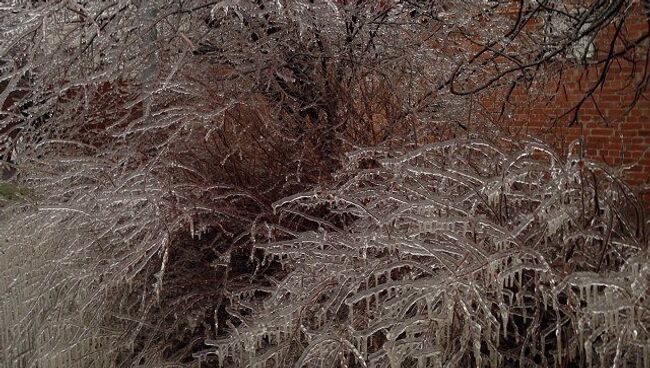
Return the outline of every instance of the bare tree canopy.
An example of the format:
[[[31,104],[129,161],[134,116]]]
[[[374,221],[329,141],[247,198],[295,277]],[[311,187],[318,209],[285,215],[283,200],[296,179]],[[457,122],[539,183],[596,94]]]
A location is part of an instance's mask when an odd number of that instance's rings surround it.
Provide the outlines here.
[[[645,93],[648,83],[648,56],[650,3],[646,1],[619,0],[615,1],[493,1],[490,11],[485,13],[484,22],[490,29],[494,21],[503,22],[504,28],[495,32],[486,32],[473,26],[463,28],[460,32],[468,43],[475,46],[477,52],[471,52],[458,64],[449,81],[451,92],[460,95],[474,94],[496,87],[506,92],[502,112],[515,89],[549,88],[555,93],[559,92],[567,79],[583,81],[582,96],[558,118],[569,117],[569,124],[575,124],[579,119],[581,107],[588,101],[598,104],[593,98],[594,94],[603,87],[613,66],[624,67],[629,71],[626,78],[627,93],[635,96],[626,108],[632,108]],[[565,76],[574,69],[581,69],[577,75]],[[509,14],[503,19],[503,13]]]

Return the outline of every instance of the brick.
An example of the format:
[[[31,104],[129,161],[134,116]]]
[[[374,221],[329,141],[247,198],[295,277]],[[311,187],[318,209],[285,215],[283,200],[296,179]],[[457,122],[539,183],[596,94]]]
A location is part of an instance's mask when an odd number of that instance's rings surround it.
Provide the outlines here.
[[[587,154],[598,160],[604,160],[612,164],[619,164],[622,160],[629,163],[639,159],[639,164],[634,170],[635,175],[630,176],[630,180],[638,181],[650,177],[650,151],[643,157],[643,153],[650,145],[650,93],[646,93],[628,113],[626,108],[634,99],[634,87],[641,75],[641,69],[637,68],[633,70],[631,63],[622,60],[612,65],[603,88],[599,88],[594,95],[598,109],[591,100],[587,100],[581,107],[578,124],[570,129],[566,125],[570,118],[563,118],[549,133],[538,128],[547,127],[550,119],[571,109],[599,77],[598,66],[585,67],[581,65],[565,69],[563,75],[563,87],[556,93],[554,81],[537,84],[538,91],[525,92],[522,88],[515,91],[517,102],[514,120],[507,129],[515,134],[530,134],[546,141],[564,151],[569,142],[579,137],[585,140],[587,147]],[[647,24],[642,16],[638,16],[631,12],[626,25],[627,38],[647,32]],[[596,40],[601,53],[609,46],[605,38]],[[606,114],[609,126],[604,125],[600,113]],[[614,34],[611,26],[603,37],[610,37]],[[499,101],[492,101],[495,109],[500,107]],[[645,53],[641,50],[636,55],[643,57]]]
[[[603,129],[593,128],[589,130],[589,135],[592,136],[600,136],[609,137],[614,136],[614,131],[610,129]]]

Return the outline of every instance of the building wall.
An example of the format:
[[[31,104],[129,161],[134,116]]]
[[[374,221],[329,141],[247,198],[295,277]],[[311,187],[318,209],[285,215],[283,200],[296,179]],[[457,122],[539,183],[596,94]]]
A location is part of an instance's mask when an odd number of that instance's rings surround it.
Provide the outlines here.
[[[506,131],[516,136],[527,135],[535,137],[553,145],[564,154],[573,140],[582,139],[585,156],[604,162],[615,171],[622,171],[627,182],[636,188],[647,203],[650,199],[650,92],[643,93],[634,101],[639,84],[647,77],[644,73],[646,39],[642,47],[637,50],[635,62],[628,62],[619,60],[611,64],[605,80],[583,104],[574,122],[571,111],[598,80],[603,64],[591,65],[572,60],[564,60],[545,66],[551,77],[547,80],[541,80],[528,87],[520,86],[516,88],[507,104],[510,117],[500,120],[499,125]],[[649,25],[641,12],[637,11],[638,16],[631,17],[626,24],[624,30],[628,39],[632,40],[648,33]],[[595,41],[598,57],[608,52],[614,29]],[[502,94],[496,93],[497,98],[484,99],[484,106],[493,114],[500,110]],[[619,43],[617,49],[624,47]]]

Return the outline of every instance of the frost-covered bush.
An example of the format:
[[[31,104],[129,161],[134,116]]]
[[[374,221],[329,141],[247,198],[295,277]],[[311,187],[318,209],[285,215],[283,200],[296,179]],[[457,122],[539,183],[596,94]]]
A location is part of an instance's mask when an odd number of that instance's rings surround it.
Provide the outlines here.
[[[0,337],[0,366],[157,366],[164,363],[195,364],[191,354],[204,347],[203,340],[223,334],[230,297],[224,294],[225,285],[260,284],[253,272],[258,264],[250,249],[264,223],[277,223],[271,204],[279,199],[332,181],[344,151],[360,145],[401,146],[443,134],[448,125],[443,116],[465,116],[463,102],[438,89],[451,65],[451,55],[440,54],[426,43],[432,38],[424,19],[431,19],[431,13],[414,14],[408,5],[383,9],[374,2],[351,4],[304,1],[94,1],[17,1],[0,3],[0,169],[9,201],[1,198]],[[431,101],[447,94],[446,110]]]
[[[234,367],[339,366],[360,367],[515,366],[650,366],[650,344],[648,222],[629,188],[610,169],[573,153],[565,159],[538,142],[494,144],[479,140],[455,140],[432,144],[401,153],[373,150],[351,152],[341,184],[329,190],[315,190],[287,197],[273,205],[286,221],[293,224],[296,218],[314,223],[314,231],[296,233],[270,225],[268,231],[286,233],[286,240],[255,245],[263,253],[261,265],[281,267],[277,277],[268,277],[263,285],[244,291],[233,288],[227,312],[232,316],[226,336],[205,342],[210,348],[194,356],[217,366]]]
[[[0,4],[0,171],[11,182],[0,187],[0,367],[198,366],[204,361],[227,366],[317,364],[319,359],[348,365],[436,363],[466,364],[480,352],[487,352],[484,364],[517,356],[552,363],[555,350],[560,362],[633,359],[647,347],[645,299],[637,298],[645,284],[646,220],[631,191],[612,173],[586,160],[562,160],[543,150],[518,158],[523,145],[456,141],[413,151],[414,147],[454,135],[466,135],[467,123],[488,127],[467,99],[448,92],[449,75],[467,60],[461,30],[471,39],[500,37],[508,25],[505,16],[482,2],[269,1],[16,1]],[[495,27],[478,27],[489,15]],[[616,341],[612,331],[628,326]],[[600,299],[617,301],[598,309]]]

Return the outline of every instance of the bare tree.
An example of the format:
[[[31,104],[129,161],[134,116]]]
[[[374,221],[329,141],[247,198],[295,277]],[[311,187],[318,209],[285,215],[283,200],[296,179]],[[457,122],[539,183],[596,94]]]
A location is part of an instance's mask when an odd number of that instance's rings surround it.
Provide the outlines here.
[[[579,120],[581,110],[586,103],[593,103],[599,112],[598,100],[593,96],[607,83],[612,67],[626,67],[629,71],[626,78],[627,93],[634,97],[626,106],[629,111],[642,97],[648,86],[649,12],[650,6],[647,1],[562,1],[546,0],[532,1],[523,0],[519,1],[492,1],[490,11],[485,13],[484,21],[488,26],[498,19],[506,25],[504,29],[490,34],[471,27],[464,27],[460,33],[476,49],[457,65],[448,82],[451,92],[458,95],[470,95],[494,89],[505,95],[501,110],[503,116],[514,90],[521,89],[531,92],[535,90],[553,94],[561,93],[566,81],[581,81],[581,94],[570,108],[555,117],[555,121],[566,119],[571,126]],[[576,76],[568,73],[582,69]]]

